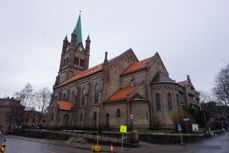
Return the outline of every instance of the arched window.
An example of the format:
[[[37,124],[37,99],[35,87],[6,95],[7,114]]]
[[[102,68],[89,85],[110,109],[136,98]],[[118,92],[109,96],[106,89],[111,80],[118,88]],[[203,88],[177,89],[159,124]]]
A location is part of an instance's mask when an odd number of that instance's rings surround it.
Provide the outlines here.
[[[84,120],[83,119],[83,113],[81,113],[80,116],[80,121]]]
[[[73,89],[71,95],[72,102],[74,102],[75,93]]]
[[[172,101],[172,97],[171,93],[168,93],[167,96],[168,106],[168,110],[171,111],[172,111],[173,107]]]
[[[179,100],[179,95],[177,93],[176,98],[177,102],[177,106],[179,109],[180,105]]]
[[[99,101],[99,85],[97,84],[95,85],[94,96],[94,102],[96,105]]]
[[[63,94],[63,99],[65,102],[66,98],[66,94]]]
[[[121,114],[120,113],[120,109],[117,109],[116,113],[116,117],[119,118],[120,118]]]
[[[65,114],[63,118],[63,126],[66,127],[68,126],[69,122],[69,115]]]
[[[93,115],[93,120],[97,120],[97,113],[95,111]]]
[[[51,121],[52,121],[54,117],[53,112],[51,115]]]
[[[161,111],[160,97],[160,95],[161,94],[157,93],[155,94],[156,108],[157,111]]]
[[[86,88],[83,88],[82,93],[82,106],[86,105],[85,104],[86,96]]]

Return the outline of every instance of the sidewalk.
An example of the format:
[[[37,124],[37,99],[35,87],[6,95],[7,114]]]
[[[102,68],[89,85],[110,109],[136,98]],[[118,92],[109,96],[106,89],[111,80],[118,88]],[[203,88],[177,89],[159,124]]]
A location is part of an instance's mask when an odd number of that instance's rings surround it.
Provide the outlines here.
[[[17,136],[12,136],[12,135],[8,137],[8,139],[12,138],[19,139],[27,141],[29,141],[43,143],[55,145],[64,146],[73,147],[83,149],[90,150],[91,146],[97,145],[95,144],[87,143],[83,144],[79,143],[69,143],[66,141],[54,140],[42,139],[32,138]],[[109,152],[110,146],[108,145],[100,145],[102,149],[103,152]],[[132,152],[134,148],[130,148],[124,147],[122,153],[127,153]],[[114,146],[113,149],[114,147],[114,152],[121,152],[121,147],[119,146]]]

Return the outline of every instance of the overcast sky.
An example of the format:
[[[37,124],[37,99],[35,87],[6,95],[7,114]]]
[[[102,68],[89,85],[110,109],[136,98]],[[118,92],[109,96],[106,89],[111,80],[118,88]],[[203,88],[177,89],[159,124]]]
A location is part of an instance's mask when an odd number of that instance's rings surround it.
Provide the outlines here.
[[[196,89],[201,91],[210,92],[214,84],[214,79],[216,75],[222,67],[229,63],[229,12],[228,8],[229,4],[229,0],[112,0],[80,0],[0,0],[0,97],[11,96],[17,91],[21,90],[27,82],[31,83],[36,89],[43,87],[48,87],[51,89],[58,71],[62,46],[62,42],[66,34],[69,36],[76,24],[80,9],[82,10],[81,19],[82,23],[83,39],[85,40],[88,33],[90,34],[91,42],[91,46],[90,67],[102,62],[104,58],[104,52],[108,51],[109,58],[115,57],[131,47],[140,60],[144,59],[153,55],[158,51],[169,73],[171,78],[177,81],[182,81],[186,79],[186,75],[189,74]]]

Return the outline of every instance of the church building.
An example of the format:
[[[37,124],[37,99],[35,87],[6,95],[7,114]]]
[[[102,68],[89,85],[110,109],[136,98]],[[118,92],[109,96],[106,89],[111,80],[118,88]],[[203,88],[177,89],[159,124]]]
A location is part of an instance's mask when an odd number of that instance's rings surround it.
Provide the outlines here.
[[[82,40],[81,21],[81,16],[79,16],[76,26],[71,35],[71,41],[66,36],[63,41],[63,45],[60,62],[59,70],[53,90],[53,97],[49,107],[48,122],[48,127],[65,127],[81,129],[86,128],[96,128],[101,125],[105,128],[116,129],[123,125],[130,126],[132,123],[137,129],[162,128],[169,128],[174,127],[171,117],[171,114],[179,109],[183,106],[191,106],[197,108],[199,107],[199,94],[194,87],[188,75],[186,81],[177,82],[170,78],[167,70],[158,52],[149,55],[147,59],[139,60],[132,49],[128,49],[121,54],[113,58],[109,59],[106,51],[105,56],[101,63],[93,67],[89,68],[90,50],[90,45],[91,41],[89,35],[84,44]]]

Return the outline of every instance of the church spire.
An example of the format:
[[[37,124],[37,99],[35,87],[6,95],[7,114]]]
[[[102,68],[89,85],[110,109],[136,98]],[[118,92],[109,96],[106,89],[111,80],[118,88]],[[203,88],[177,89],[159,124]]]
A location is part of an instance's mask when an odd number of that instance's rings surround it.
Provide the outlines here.
[[[73,31],[76,36],[76,37],[75,44],[77,48],[78,44],[82,42],[82,36],[81,21],[81,14],[79,14],[78,20],[75,28],[74,31]]]

